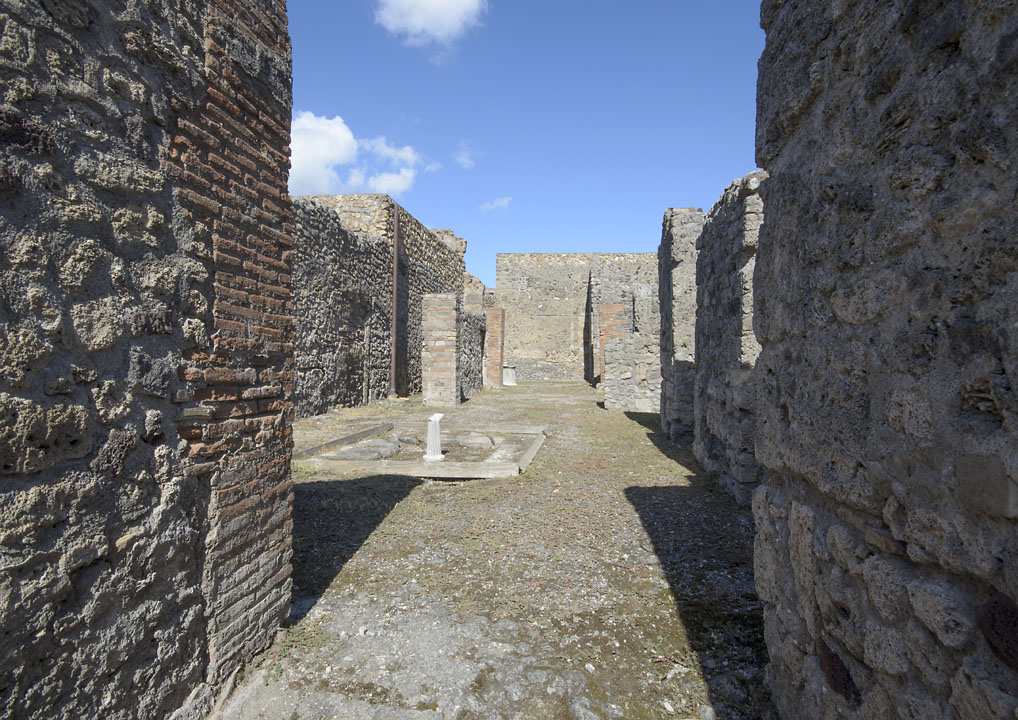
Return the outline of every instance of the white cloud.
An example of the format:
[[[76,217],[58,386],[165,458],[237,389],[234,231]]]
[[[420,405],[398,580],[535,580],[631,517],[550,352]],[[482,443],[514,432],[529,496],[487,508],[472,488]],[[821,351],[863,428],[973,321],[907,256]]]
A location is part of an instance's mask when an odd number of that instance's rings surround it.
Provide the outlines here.
[[[373,176],[368,179],[368,186],[372,191],[377,193],[396,194],[402,193],[411,187],[416,176],[416,171],[409,168],[402,168],[398,173],[384,172]]]
[[[365,173],[363,168],[354,168],[350,170],[346,184],[348,188],[356,189],[363,187],[365,183]]]
[[[341,185],[335,166],[350,164],[357,159],[357,141],[340,116],[329,118],[317,116],[310,112],[300,110],[293,118],[291,130],[291,169],[289,181],[290,193],[296,195],[336,192]]]
[[[475,154],[472,148],[472,143],[468,140],[462,140],[459,145],[458,149],[454,156],[455,161],[464,169],[470,169],[474,167],[475,163]]]
[[[383,135],[375,138],[366,140],[360,140],[359,145],[377,156],[394,164],[413,167],[421,162],[421,155],[411,146],[396,147],[390,144]]]
[[[325,118],[306,111],[299,111],[294,115],[291,132],[291,167],[289,190],[292,195],[332,194],[362,191],[366,188],[378,193],[399,194],[411,188],[421,167],[425,173],[435,172],[443,167],[438,163],[428,160],[411,145],[397,146],[383,136],[358,140],[340,117]],[[346,180],[340,177],[341,166],[352,166],[345,170]]]
[[[508,208],[512,200],[512,196],[497,197],[493,201],[485,203],[480,206],[481,211],[487,212],[500,209],[504,210]]]
[[[449,46],[471,28],[479,25],[482,16],[487,9],[487,0],[379,0],[374,19],[392,34],[404,36],[405,43],[412,46],[426,46],[433,43],[438,45]]]

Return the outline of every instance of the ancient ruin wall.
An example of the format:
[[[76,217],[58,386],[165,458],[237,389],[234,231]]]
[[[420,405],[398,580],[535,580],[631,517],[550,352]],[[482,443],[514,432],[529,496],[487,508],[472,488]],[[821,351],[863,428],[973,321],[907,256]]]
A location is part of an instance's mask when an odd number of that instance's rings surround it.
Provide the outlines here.
[[[903,718],[1014,718],[1018,703],[1018,355],[1015,329],[1018,324],[1018,127],[1013,120],[1018,87],[1018,13],[1011,2],[915,2],[799,3],[767,1],[761,15],[768,36],[758,86],[757,162],[771,174],[760,189],[766,208],[755,270],[755,330],[760,343],[757,456],[767,474],[753,501],[757,529],[755,569],[771,660],[767,678],[784,717]]]
[[[191,717],[203,715],[226,676],[270,641],[289,604],[290,452],[292,373],[288,159],[291,78],[285,11],[279,3],[258,0],[176,3],[155,1],[143,3],[25,2],[4,4],[0,58],[3,97],[0,109],[0,326],[0,550],[4,559],[0,573],[0,715],[15,718],[164,718],[182,706]]]
[[[483,387],[499,388],[503,387],[502,380],[504,349],[504,334],[505,312],[502,308],[486,307],[485,312],[485,327],[483,357]]]
[[[706,218],[701,210],[693,208],[668,209],[664,215],[661,242],[658,253],[660,328],[660,349],[661,385],[660,408],[662,432],[673,441],[693,429],[694,349],[694,333],[696,310],[696,243]]]
[[[628,383],[624,394],[631,397],[640,396],[653,397],[656,412],[660,389],[660,359],[647,359],[645,349],[652,345],[655,355],[659,355],[659,312],[657,256],[652,253],[619,253],[615,254],[593,254],[591,258],[589,318],[586,323],[591,327],[595,346],[601,324],[599,313],[602,304],[625,304],[629,319],[628,331],[634,334],[635,343],[630,346],[630,355],[621,355],[616,352],[613,360],[625,375],[627,365],[632,377],[640,377],[639,384]],[[595,366],[587,379],[605,383],[605,347],[593,348]],[[623,409],[635,410],[628,401]]]
[[[590,254],[497,254],[496,259],[496,305],[505,310],[504,363],[516,366],[516,378],[523,380],[554,379],[585,379],[585,349],[590,347],[590,327],[585,325],[587,313],[590,272]]]
[[[457,376],[461,401],[466,401],[483,388],[483,369],[486,325],[484,313],[470,310],[463,304],[458,319],[458,357]]]
[[[400,259],[400,272],[402,277],[404,258],[407,265],[407,315],[405,323],[401,321],[398,327],[406,330],[406,338],[397,335],[397,358],[404,347],[406,354],[405,376],[397,375],[397,388],[399,395],[421,393],[421,350],[423,343],[423,334],[421,329],[422,301],[424,295],[434,293],[461,293],[464,284],[465,266],[464,259],[465,243],[447,243],[430,231],[405,210],[396,204],[400,215],[399,222],[401,243],[404,251]]]
[[[426,294],[422,299],[423,316],[422,329],[423,340],[422,359],[422,385],[423,405],[428,406],[452,407],[460,403],[458,335],[461,312],[461,305],[458,293]]]
[[[342,217],[329,205],[330,198],[295,198],[294,288],[295,344],[295,405],[297,418],[320,414],[334,406],[358,406],[388,395],[391,358],[392,279],[392,246],[378,236],[351,232],[343,227]]]
[[[696,302],[694,388],[694,453],[705,469],[716,474],[719,483],[741,504],[748,505],[761,476],[761,470],[755,458],[755,387],[753,369],[760,349],[752,327],[753,294],[752,285],[759,228],[764,219],[763,204],[757,190],[766,174],[758,170],[731,184],[710,211],[696,244]]]
[[[339,220],[335,226],[331,217],[321,231],[339,236],[344,232],[351,236],[354,247],[364,248],[371,258],[371,268],[349,267],[350,273],[338,268],[333,276],[337,288],[359,285],[364,293],[377,298],[376,308],[388,304],[389,328],[381,316],[351,315],[349,320],[362,327],[370,324],[371,346],[366,352],[372,370],[367,378],[362,374],[350,384],[353,394],[358,383],[367,389],[367,402],[376,397],[381,351],[377,345],[384,342],[390,353],[388,363],[396,356],[390,374],[395,395],[405,396],[421,392],[422,298],[427,293],[461,292],[465,282],[464,252],[467,242],[447,230],[430,231],[386,194],[351,194],[301,198],[301,202],[316,202],[329,208]],[[326,365],[334,354],[346,356],[353,352],[323,344],[309,347],[301,362],[311,368]],[[302,409],[330,405],[331,399],[311,398],[300,401]],[[298,326],[314,329],[317,319],[298,313]],[[301,387],[311,393],[316,388],[315,375],[309,373]],[[395,295],[392,290],[394,244],[398,258]],[[380,257],[388,252],[387,267],[382,271]]]
[[[656,305],[657,287],[655,255],[646,253],[608,254],[498,254],[496,260],[496,306],[505,310],[505,363],[516,366],[517,379],[584,379],[599,383],[603,370],[603,356],[598,337],[600,323],[598,304],[625,303],[631,306],[641,305],[641,319],[653,328],[655,348],[657,328]],[[646,374],[649,384],[659,383],[659,369],[656,360]]]

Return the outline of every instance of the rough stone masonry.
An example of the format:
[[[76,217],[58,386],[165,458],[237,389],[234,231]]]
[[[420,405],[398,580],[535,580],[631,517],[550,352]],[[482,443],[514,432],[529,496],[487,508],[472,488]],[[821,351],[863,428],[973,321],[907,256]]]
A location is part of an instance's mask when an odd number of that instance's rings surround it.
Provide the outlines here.
[[[103,2],[33,0],[0,3],[0,462],[0,715],[9,718],[121,718],[202,717],[229,674],[270,642],[289,605],[292,383],[290,204],[286,193],[291,96],[290,51],[284,4],[270,0]]]
[[[759,341],[756,456],[767,472],[753,500],[756,523],[756,584],[764,606],[770,686],[785,718],[1017,718],[1018,714],[1018,237],[1018,10],[1013,2],[982,0],[801,3],[767,0],[761,11],[767,38],[758,84],[757,162],[770,174],[760,190],[767,210],[756,259],[754,324]]]
[[[696,305],[694,389],[693,397],[694,423],[693,452],[706,470],[715,474],[719,482],[740,504],[748,505],[762,472],[755,458],[755,363],[760,349],[753,332],[753,273],[759,230],[764,218],[764,209],[758,190],[766,174],[758,171],[733,182],[711,209],[696,244]]]
[[[505,310],[504,343],[505,364],[514,366],[519,379],[585,379],[593,383],[604,383],[614,407],[642,411],[658,404],[660,377],[657,259],[655,253],[579,254],[498,254],[496,261],[496,307]],[[610,391],[607,387],[605,346],[600,342],[600,307],[606,304],[626,306],[624,330],[630,337],[615,344],[612,359],[614,374]]]
[[[391,394],[404,396],[421,392],[422,300],[425,293],[462,293],[469,283],[470,310],[480,313],[484,285],[466,274],[463,258],[467,242],[446,229],[429,230],[386,194],[352,194],[295,198],[295,247],[294,276],[296,340],[296,406],[298,418],[324,412],[331,406],[357,406]],[[477,371],[465,383],[467,397],[481,386],[480,366],[482,317],[464,315],[464,370]]]
[[[673,442],[693,430],[694,351],[697,304],[696,297],[696,244],[705,220],[705,214],[695,207],[666,210],[662,225],[662,238],[658,251],[661,379],[660,416],[662,431]]]

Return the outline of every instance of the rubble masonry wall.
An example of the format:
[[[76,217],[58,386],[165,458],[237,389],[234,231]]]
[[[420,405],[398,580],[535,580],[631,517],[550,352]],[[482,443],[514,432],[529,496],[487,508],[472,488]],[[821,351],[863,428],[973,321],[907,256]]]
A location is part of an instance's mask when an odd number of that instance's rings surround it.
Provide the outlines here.
[[[1018,127],[1013,120],[1018,88],[1018,13],[1010,2],[914,2],[798,3],[764,1],[761,21],[767,33],[758,86],[757,162],[770,174],[760,190],[767,210],[756,259],[754,324],[762,349],[758,360],[757,457],[767,472],[753,499],[756,527],[755,578],[765,609],[769,685],[784,717],[865,718],[1014,718],[1018,704],[1018,328]]]
[[[706,218],[701,210],[692,208],[666,210],[662,225],[662,237],[658,253],[658,281],[660,324],[660,356],[661,378],[660,411],[662,432],[673,441],[693,431],[694,345],[694,333],[696,312],[696,243]]]
[[[504,363],[516,366],[516,378],[522,380],[553,379],[585,379],[585,349],[590,347],[590,327],[585,327],[590,276],[590,256],[585,254],[497,254],[496,259],[496,306],[505,311]]]
[[[486,325],[484,312],[480,304],[462,302],[458,318],[457,346],[458,350],[457,379],[461,401],[466,401],[483,388],[485,340]],[[481,296],[475,296],[479,301]]]
[[[319,413],[333,405],[359,405],[389,394],[393,347],[395,341],[395,393],[401,396],[421,393],[422,299],[425,293],[462,292],[466,279],[463,255],[467,243],[447,230],[429,230],[384,193],[298,197],[295,245],[298,271],[296,317],[298,345],[297,404],[299,417]],[[393,244],[398,244],[398,269],[395,298],[393,294]],[[392,321],[395,300],[395,329]]]
[[[324,413],[329,407],[361,405],[388,396],[390,379],[392,302],[392,247],[380,237],[352,232],[343,227],[340,217],[322,198],[294,198],[295,221],[294,292],[296,337],[295,344],[295,405],[298,418]]]
[[[757,171],[731,184],[711,209],[696,244],[696,300],[694,390],[694,453],[705,469],[715,474],[719,482],[740,504],[747,505],[762,475],[755,457],[755,387],[753,369],[760,350],[752,326],[753,297],[752,284],[759,229],[764,219],[764,209],[758,190],[765,173]]]
[[[0,139],[0,450],[0,715],[7,717],[124,718],[202,717],[229,674],[270,642],[289,607],[292,389],[291,210],[286,190],[291,102],[290,50],[284,6],[270,0],[112,2],[5,2],[2,13]]]
[[[499,254],[496,260],[496,306],[505,310],[505,364],[516,365],[519,380],[550,379],[585,379],[591,382],[602,382],[604,355],[599,338],[600,327],[599,308],[601,304],[627,304],[636,327],[647,329],[647,341],[658,355],[657,260],[653,253]],[[635,375],[643,376],[642,389],[637,392],[633,385],[626,394],[657,397],[660,380],[659,359],[636,358],[636,349],[643,346],[642,341],[629,349],[630,355],[616,357],[617,365],[630,364]]]

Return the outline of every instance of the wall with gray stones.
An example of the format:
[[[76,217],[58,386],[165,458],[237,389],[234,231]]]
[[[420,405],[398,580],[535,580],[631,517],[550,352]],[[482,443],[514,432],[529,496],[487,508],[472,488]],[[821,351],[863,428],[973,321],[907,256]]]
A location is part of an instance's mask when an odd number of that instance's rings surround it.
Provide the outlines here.
[[[660,409],[662,432],[673,441],[693,430],[694,348],[694,332],[696,312],[696,242],[701,232],[705,218],[703,211],[695,208],[667,209],[662,224],[662,239],[658,249],[661,384]]]
[[[227,677],[270,642],[289,607],[292,384],[290,205],[286,191],[291,100],[290,52],[283,4],[262,0],[113,2],[3,2],[0,54],[0,476],[0,715],[10,718],[114,718],[202,717]]]
[[[486,319],[483,303],[483,283],[475,277],[467,273],[458,318],[458,334],[457,339],[458,355],[457,378],[461,402],[465,401],[484,388],[484,374]]]
[[[632,334],[633,342],[628,345],[629,355],[621,354],[621,345],[616,350],[613,361],[620,371],[613,376],[617,381],[626,373],[633,379],[640,378],[636,383],[628,382],[617,388],[623,395],[617,395],[621,403],[624,397],[633,399],[618,405],[620,409],[636,410],[635,398],[652,397],[657,411],[660,388],[658,273],[656,255],[652,253],[591,254],[589,318],[587,322],[593,330],[592,336],[596,342],[600,325],[599,309],[602,304],[622,304],[626,306],[629,320],[628,331]],[[589,380],[605,384],[608,378],[605,372],[606,355],[604,347],[595,349],[595,365],[587,376]],[[651,346],[656,357],[651,359],[646,355]]]
[[[464,260],[466,241],[447,230],[428,230],[388,195],[376,193],[298,198],[296,248],[298,275],[296,283],[296,321],[298,342],[297,405],[300,416],[322,412],[331,405],[360,405],[390,393],[402,396],[421,393],[422,299],[425,293],[462,293],[466,280]],[[393,289],[393,252],[396,256],[395,293]]]
[[[760,190],[767,209],[756,258],[754,325],[763,350],[758,358],[757,457],[767,472],[753,500],[757,528],[755,570],[771,661],[767,673],[775,701],[785,718],[1018,718],[1018,307],[1018,126],[1014,121],[1018,84],[1018,12],[1012,2],[915,2],[797,3],[768,0],[761,11],[767,38],[758,85],[757,162],[770,174]]]
[[[515,365],[517,378],[523,380],[556,379],[584,379],[586,375],[585,364],[590,362],[591,332],[587,319],[588,295],[590,280],[590,256],[586,254],[497,254],[496,259],[496,306],[505,310],[504,361],[506,365]]]
[[[552,379],[585,379],[591,382],[602,382],[604,355],[599,340],[600,319],[597,308],[601,304],[623,303],[633,308],[639,307],[640,328],[647,328],[653,336],[650,340],[657,354],[657,256],[648,253],[616,254],[579,253],[575,254],[498,254],[496,260],[496,306],[505,310],[504,356],[506,364],[515,365],[517,378],[523,380]],[[629,361],[636,371],[645,374],[646,394],[657,397],[660,380],[659,360],[650,361],[643,372],[637,368],[645,359],[636,360],[634,355]]]
[[[715,474],[719,482],[740,504],[748,505],[753,491],[760,481],[761,471],[755,457],[755,380],[753,369],[760,349],[752,327],[753,296],[752,285],[759,230],[764,218],[764,209],[758,190],[767,173],[757,171],[733,182],[711,209],[696,244],[696,298],[694,392],[694,453],[705,469]]]
[[[388,395],[391,359],[392,287],[392,246],[376,235],[354,233],[344,228],[340,217],[329,205],[330,198],[295,198],[294,296],[296,336],[295,343],[295,401],[297,418],[320,414],[334,406],[358,406]]]
[[[598,305],[602,326],[606,326],[605,308],[620,308],[616,333],[601,333],[604,354],[603,388],[606,408],[648,413],[659,412],[661,385],[660,387],[659,318],[657,299],[644,295],[632,298],[631,303]]]

